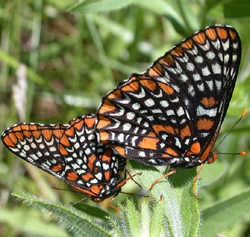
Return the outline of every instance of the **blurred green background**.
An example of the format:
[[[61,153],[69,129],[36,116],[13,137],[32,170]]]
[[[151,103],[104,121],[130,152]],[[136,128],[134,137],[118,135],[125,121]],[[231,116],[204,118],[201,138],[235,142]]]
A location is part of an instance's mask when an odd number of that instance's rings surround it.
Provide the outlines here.
[[[65,1],[47,0],[22,1],[16,0],[0,0],[0,9],[0,133],[17,122],[65,123],[77,116],[95,112],[103,96],[119,82],[127,78],[131,73],[144,71],[151,63],[177,43],[194,32],[208,25],[221,24],[230,24],[236,28],[241,38],[243,51],[241,65],[235,90],[225,121],[221,130],[223,136],[240,116],[244,109],[250,107],[249,91],[250,83],[250,6],[247,0],[233,1],[197,0],[172,1],[168,0],[142,1],[123,0],[83,1],[82,5],[72,0]],[[83,195],[65,191],[53,190],[51,186],[69,189],[64,183],[15,157],[0,142],[0,236],[71,236],[65,228],[52,221],[48,213],[41,213],[22,204],[10,196],[13,190],[24,191],[55,202],[69,203],[81,199]],[[245,156],[221,155],[216,163],[205,167],[201,178],[200,203],[203,208],[212,202],[239,192],[250,186],[250,152]],[[219,152],[248,152],[250,136],[250,112],[219,147]],[[229,236],[250,236],[250,213],[246,213],[240,222],[224,233]],[[122,190],[134,193],[139,189],[133,182],[129,182]],[[122,202],[126,199],[127,195],[119,194],[117,199]],[[89,205],[97,205],[90,200]],[[98,205],[106,206],[105,202]]]

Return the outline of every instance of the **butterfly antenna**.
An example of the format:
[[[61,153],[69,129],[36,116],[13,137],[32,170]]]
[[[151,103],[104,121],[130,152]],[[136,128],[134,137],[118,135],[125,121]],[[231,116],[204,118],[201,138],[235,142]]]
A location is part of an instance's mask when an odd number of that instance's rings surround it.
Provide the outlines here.
[[[248,109],[245,109],[242,114],[241,116],[231,128],[224,136],[218,144],[213,150],[216,150],[218,148],[228,135],[234,128],[242,119],[246,114],[248,111]],[[218,153],[221,154],[228,154],[237,155],[235,154],[239,155],[238,154],[242,155],[246,155],[246,152],[242,152],[240,153]]]

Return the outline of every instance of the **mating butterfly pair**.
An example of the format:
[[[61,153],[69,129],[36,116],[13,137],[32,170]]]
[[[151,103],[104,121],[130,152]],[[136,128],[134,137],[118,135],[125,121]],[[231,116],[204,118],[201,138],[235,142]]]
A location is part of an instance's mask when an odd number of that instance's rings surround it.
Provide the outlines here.
[[[118,84],[115,89],[106,95],[98,109],[96,118],[92,115],[76,119],[65,125],[45,125],[30,123],[25,123],[13,126],[5,131],[2,136],[3,143],[16,155],[73,186],[90,195],[94,201],[99,201],[119,192],[121,187],[127,181],[119,176],[124,168],[127,158],[149,165],[169,165],[173,168],[177,166],[184,168],[189,168],[213,162],[217,159],[217,154],[212,151],[231,98],[235,84],[241,56],[241,44],[240,39],[235,29],[230,26],[215,25],[199,31],[177,45],[157,60],[143,74],[133,74],[126,80]]]

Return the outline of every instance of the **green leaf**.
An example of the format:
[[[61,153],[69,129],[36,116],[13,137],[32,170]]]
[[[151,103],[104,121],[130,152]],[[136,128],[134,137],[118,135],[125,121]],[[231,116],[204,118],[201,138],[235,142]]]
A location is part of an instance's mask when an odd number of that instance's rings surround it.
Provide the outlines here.
[[[153,188],[150,192],[153,197],[157,200],[159,200],[162,194],[165,199],[165,216],[167,220],[169,227],[169,231],[171,232],[171,236],[196,236],[198,232],[200,223],[200,215],[198,207],[198,200],[194,195],[192,190],[193,184],[192,182],[194,177],[196,176],[196,169],[185,170],[181,169],[176,169],[177,173],[169,176],[168,179],[164,178],[156,183]],[[131,165],[137,173],[143,172],[140,176],[138,176],[141,182],[148,191],[154,181],[164,176],[156,168],[144,165],[140,163],[134,161],[130,161]]]
[[[148,203],[144,199],[141,204],[141,215],[143,218],[141,220],[141,224],[142,236],[149,236],[150,224],[150,215]]]
[[[101,209],[97,207],[84,204],[81,202],[82,203],[78,203],[74,205],[75,208],[91,216],[102,219],[104,220],[109,214],[103,210],[101,210]]]
[[[156,237],[160,236],[160,235],[163,230],[163,222],[165,214],[165,200],[163,196],[160,201],[158,203],[154,209],[153,214],[150,225],[150,236],[152,236]],[[142,220],[144,218],[143,214],[142,216]]]
[[[24,203],[28,203],[30,207],[41,209],[39,210],[46,211],[52,213],[51,217],[54,219],[58,220],[63,223],[75,233],[76,235],[81,236],[90,236],[88,237],[97,236],[109,237],[112,235],[109,235],[98,223],[98,225],[89,219],[88,217],[71,206],[67,207],[59,204],[54,204],[43,200],[34,196],[29,195],[24,193],[15,192],[11,194],[24,202]]]
[[[184,230],[184,236],[191,236],[189,237],[197,236],[199,231],[200,221],[200,214],[198,204],[198,199],[196,198],[192,189],[193,187],[193,180],[195,177],[197,173],[195,168],[191,169],[186,169],[176,168],[176,174],[169,176],[169,179],[173,186],[173,188],[178,204],[180,208],[180,212],[182,219],[182,223]]]
[[[188,34],[188,30],[187,30],[183,20],[180,16],[176,10],[169,2],[161,0],[154,0],[154,1],[153,5],[151,0],[144,0],[142,1],[138,0],[137,2],[138,6],[140,6],[156,14],[164,16],[169,20],[170,20],[174,27],[177,32],[184,36],[185,36]]]
[[[204,166],[201,173],[200,172],[199,181],[199,185],[202,186],[207,186],[215,182],[221,178],[225,173],[228,169],[229,166],[227,162],[225,161],[221,161],[218,159],[217,161],[211,164],[205,165]]]
[[[127,218],[129,225],[130,231],[132,236],[140,236],[140,232],[139,223],[138,219],[137,212],[135,209],[134,203],[132,201],[128,200],[127,203],[127,208],[126,212]]]
[[[239,18],[246,17],[250,16],[250,1],[248,0],[236,0],[225,4],[224,7],[224,16],[227,18]]]
[[[7,64],[14,69],[17,70],[21,64],[22,63],[10,55],[6,53],[0,48],[0,61],[1,61]],[[45,85],[45,83],[44,79],[39,76],[35,71],[27,67],[27,76],[31,79],[37,83],[41,85]]]
[[[121,9],[130,5],[136,1],[137,0],[118,0],[120,1],[114,0],[104,0],[98,1],[88,0],[84,1],[84,0],[74,5],[67,10],[68,11],[76,11],[80,13],[90,13],[103,12],[107,12]]]
[[[8,225],[10,226],[12,230],[14,229],[18,232],[22,233],[22,236],[38,236],[43,237],[41,236],[52,237],[58,236],[63,237],[67,237],[68,235],[67,231],[54,223],[43,223],[41,213],[35,210],[28,210],[28,213],[26,209],[20,208],[14,210],[5,208],[1,208],[0,223],[7,226]]]
[[[201,227],[201,236],[206,237],[214,236],[214,235],[226,230],[242,220],[244,217],[249,216],[250,212],[250,189],[248,189],[234,196],[220,201],[215,203],[207,208],[203,210],[203,224]]]

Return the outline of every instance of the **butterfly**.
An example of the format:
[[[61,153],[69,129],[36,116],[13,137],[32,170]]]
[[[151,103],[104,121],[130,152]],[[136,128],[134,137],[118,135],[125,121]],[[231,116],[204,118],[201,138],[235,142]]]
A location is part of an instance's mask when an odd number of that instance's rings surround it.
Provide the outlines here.
[[[94,202],[99,202],[109,197],[117,194],[121,191],[121,187],[128,181],[120,176],[124,169],[126,164],[126,159],[117,154],[110,148],[97,142],[97,138],[95,130],[95,123],[96,119],[95,115],[89,114],[85,116],[75,118],[67,124],[50,124],[46,125],[37,123],[23,123],[17,124],[9,128],[2,134],[1,138],[6,147],[17,156],[37,167],[56,177],[77,189],[89,195]],[[113,206],[109,203],[112,208]]]
[[[228,108],[235,85],[241,57],[241,41],[235,29],[230,26],[214,25],[196,32],[191,36],[175,46],[158,59],[144,72],[140,74],[133,74],[127,79],[117,85],[115,89],[105,95],[97,111],[97,126],[98,139],[104,144],[110,147],[120,155],[128,159],[132,159],[147,165],[154,165],[158,166],[171,165],[172,171],[163,177],[176,172],[174,168],[178,166],[182,168],[190,168],[213,162],[217,159],[218,154],[212,151]]]

